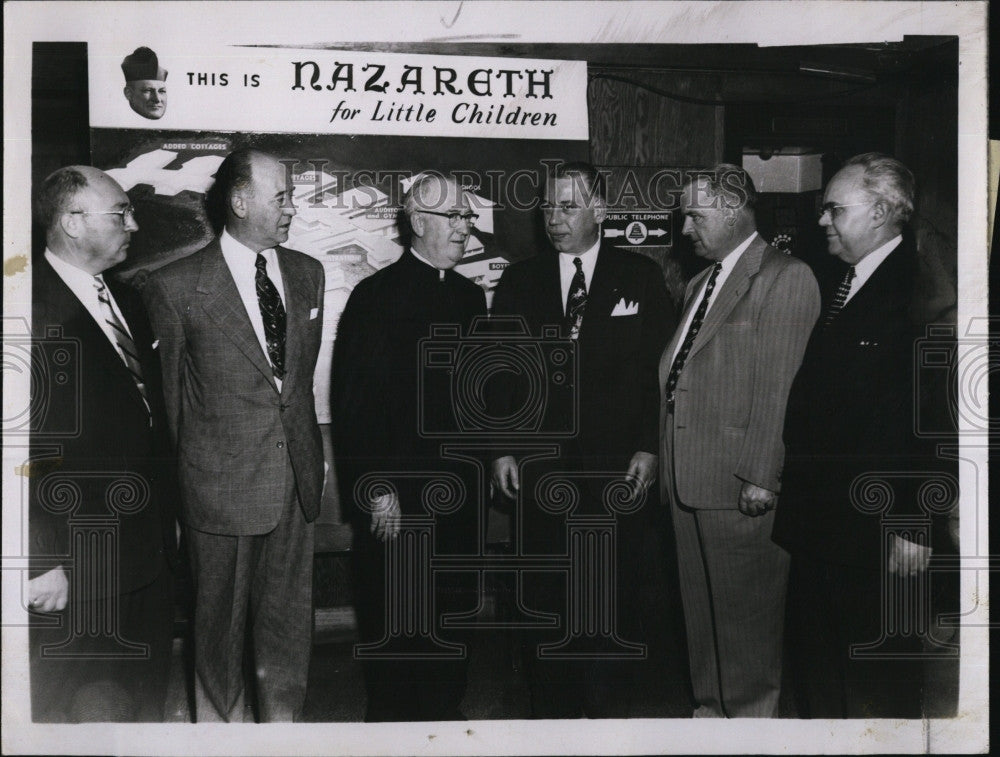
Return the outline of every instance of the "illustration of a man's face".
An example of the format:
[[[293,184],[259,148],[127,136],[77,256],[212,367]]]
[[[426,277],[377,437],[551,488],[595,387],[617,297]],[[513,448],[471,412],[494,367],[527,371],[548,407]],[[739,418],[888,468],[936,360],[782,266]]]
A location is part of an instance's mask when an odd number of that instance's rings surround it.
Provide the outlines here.
[[[154,80],[137,80],[128,82],[124,89],[124,93],[133,111],[148,119],[159,119],[165,114],[167,100],[167,92],[165,82]]]
[[[123,59],[121,66],[126,84],[123,92],[133,111],[145,118],[153,120],[159,119],[165,114],[167,101],[166,83],[167,71],[160,66],[156,53],[148,47],[140,47]]]

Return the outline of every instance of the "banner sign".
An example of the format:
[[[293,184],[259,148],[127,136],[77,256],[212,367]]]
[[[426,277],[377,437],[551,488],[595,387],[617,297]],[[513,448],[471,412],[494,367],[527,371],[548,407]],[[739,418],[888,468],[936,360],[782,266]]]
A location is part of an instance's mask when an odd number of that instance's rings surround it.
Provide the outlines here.
[[[588,139],[586,101],[587,71],[585,62],[512,58],[469,57],[312,49],[290,50],[270,47],[230,46],[190,49],[171,39],[130,48],[103,43],[90,51],[89,81],[91,126],[98,128],[168,129],[281,133],[393,135],[498,139]],[[155,102],[151,108],[131,107],[143,87]]]
[[[88,43],[92,161],[118,181],[131,198],[139,228],[132,238],[128,259],[116,272],[140,285],[144,274],[201,248],[216,235],[205,208],[205,196],[224,157],[234,149],[251,146],[273,154],[287,166],[296,210],[285,245],[321,261],[326,275],[324,341],[315,382],[319,420],[328,422],[329,368],[338,319],[355,284],[398,259],[407,245],[400,214],[403,195],[416,175],[430,171],[453,177],[465,190],[478,217],[456,270],[484,288],[488,299],[508,262],[533,255],[546,245],[539,220],[538,197],[546,173],[560,162],[589,158],[585,62],[254,47],[182,48],[178,42],[150,38],[109,47],[107,42]]]

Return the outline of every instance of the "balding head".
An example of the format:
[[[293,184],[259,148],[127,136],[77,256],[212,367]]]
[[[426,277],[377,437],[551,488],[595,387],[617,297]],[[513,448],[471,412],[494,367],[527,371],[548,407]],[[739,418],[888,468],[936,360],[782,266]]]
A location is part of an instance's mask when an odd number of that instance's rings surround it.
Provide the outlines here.
[[[132,233],[138,229],[128,197],[117,182],[104,172],[89,166],[70,166],[59,169],[44,180],[36,195],[35,210],[37,221],[46,229],[46,243],[49,250],[76,267],[95,275],[125,260]]]

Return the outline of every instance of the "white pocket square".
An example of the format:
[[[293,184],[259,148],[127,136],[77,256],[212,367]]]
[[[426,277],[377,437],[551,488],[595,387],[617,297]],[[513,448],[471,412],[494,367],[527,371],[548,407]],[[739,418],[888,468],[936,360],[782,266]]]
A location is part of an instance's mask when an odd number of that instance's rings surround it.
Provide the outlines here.
[[[151,348],[155,350],[156,349],[157,349],[161,341],[157,339],[152,343]]]
[[[317,318],[319,310],[318,308],[313,308],[310,310],[310,314],[309,319],[312,320],[316,318]]]
[[[638,302],[632,301],[626,301],[623,296],[615,306],[611,313],[611,317],[634,315],[638,314],[639,308]]]

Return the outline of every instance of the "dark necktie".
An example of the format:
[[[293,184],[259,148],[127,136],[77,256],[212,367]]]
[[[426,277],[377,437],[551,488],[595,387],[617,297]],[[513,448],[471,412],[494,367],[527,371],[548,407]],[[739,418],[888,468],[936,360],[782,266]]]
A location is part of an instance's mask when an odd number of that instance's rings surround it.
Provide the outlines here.
[[[272,366],[273,375],[279,380],[285,377],[285,353],[286,313],[277,289],[267,274],[266,269],[267,262],[263,254],[258,253],[256,260],[256,290],[264,328],[268,357]]]
[[[143,376],[141,364],[138,359],[136,346],[128,331],[115,312],[111,304],[110,296],[105,284],[102,280],[95,277],[95,284],[102,314],[106,322],[110,327],[126,367],[131,375],[149,412],[150,408],[147,391]]]
[[[700,329],[707,311],[710,298],[715,286],[716,280],[721,269],[721,263],[716,262],[707,282],[704,293],[692,320],[683,342],[672,364],[666,385],[666,399],[668,411],[672,411],[674,406],[675,392],[679,377],[682,371],[689,352]]]
[[[587,301],[586,281],[582,267],[582,261],[578,256],[573,259],[576,270],[570,284],[566,306],[566,315],[570,328],[570,338],[574,340],[578,338]]]
[[[852,282],[856,275],[855,268],[851,266],[838,286],[833,298],[829,304],[827,311],[824,317],[823,326],[829,326],[844,306],[851,288]]]

